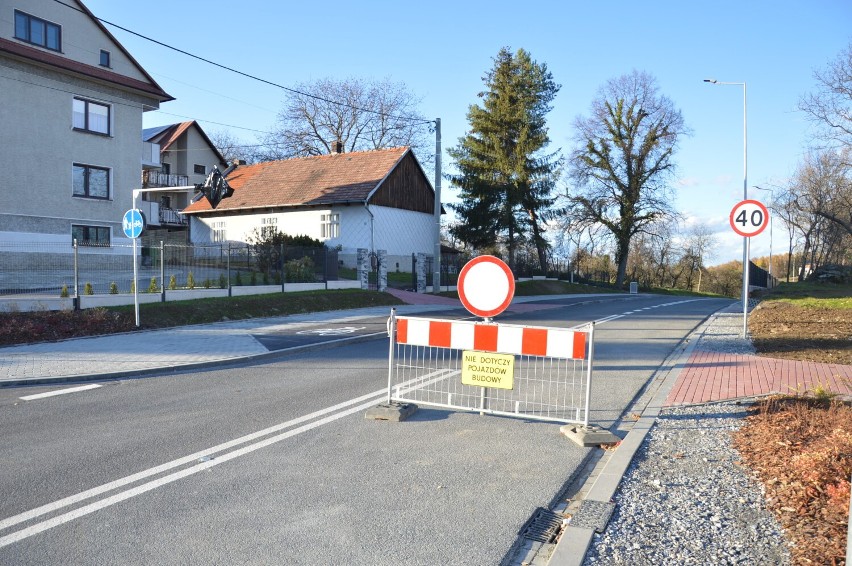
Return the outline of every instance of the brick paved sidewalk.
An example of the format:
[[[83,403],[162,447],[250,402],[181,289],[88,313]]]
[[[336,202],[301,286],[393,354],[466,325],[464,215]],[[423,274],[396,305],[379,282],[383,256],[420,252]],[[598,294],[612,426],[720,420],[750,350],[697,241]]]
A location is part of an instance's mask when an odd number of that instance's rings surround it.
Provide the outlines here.
[[[693,404],[776,393],[790,394],[798,392],[803,393],[819,386],[844,396],[852,396],[852,366],[770,358],[753,355],[724,353],[699,350],[700,344],[692,353],[686,366],[681,372],[677,382],[666,399],[666,406]]]

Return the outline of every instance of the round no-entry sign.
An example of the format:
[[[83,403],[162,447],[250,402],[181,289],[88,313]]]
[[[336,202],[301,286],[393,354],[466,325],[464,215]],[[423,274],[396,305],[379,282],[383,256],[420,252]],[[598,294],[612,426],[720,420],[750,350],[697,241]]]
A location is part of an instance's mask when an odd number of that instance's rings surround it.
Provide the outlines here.
[[[493,256],[487,255],[475,258],[468,262],[461,270],[458,281],[458,292],[461,302],[470,313],[486,318],[495,316],[501,313],[508,307],[514,295],[515,287],[514,275],[505,262]]]
[[[730,214],[730,224],[734,231],[738,234],[745,237],[752,237],[761,233],[767,227],[769,220],[769,212],[764,204],[756,200],[744,200],[735,205]]]

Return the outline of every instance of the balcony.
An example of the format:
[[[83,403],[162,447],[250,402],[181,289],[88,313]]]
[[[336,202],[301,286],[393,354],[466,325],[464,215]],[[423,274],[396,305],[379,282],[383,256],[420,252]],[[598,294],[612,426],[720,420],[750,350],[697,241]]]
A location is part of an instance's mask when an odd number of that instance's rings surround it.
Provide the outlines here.
[[[138,203],[138,207],[143,213],[149,227],[154,228],[158,227],[163,228],[175,228],[188,226],[188,218],[181,214],[179,210],[163,206],[157,202],[143,200]]]
[[[180,211],[170,208],[160,207],[159,212],[159,216],[160,224],[164,226],[185,226],[188,224],[187,217],[179,213]]]
[[[143,150],[142,163],[143,169],[158,168],[161,166],[160,157],[160,148],[159,144],[148,142],[143,142]]]
[[[167,174],[157,170],[144,170],[142,178],[143,188],[171,187],[186,186],[190,185],[188,175]]]

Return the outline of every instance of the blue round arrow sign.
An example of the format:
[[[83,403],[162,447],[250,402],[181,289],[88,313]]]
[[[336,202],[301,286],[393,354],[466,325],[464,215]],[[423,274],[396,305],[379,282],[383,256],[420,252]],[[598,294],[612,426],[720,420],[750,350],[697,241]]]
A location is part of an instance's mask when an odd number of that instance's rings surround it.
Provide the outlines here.
[[[124,215],[122,224],[124,233],[126,237],[134,239],[140,236],[145,226],[143,215],[139,209],[129,209]]]

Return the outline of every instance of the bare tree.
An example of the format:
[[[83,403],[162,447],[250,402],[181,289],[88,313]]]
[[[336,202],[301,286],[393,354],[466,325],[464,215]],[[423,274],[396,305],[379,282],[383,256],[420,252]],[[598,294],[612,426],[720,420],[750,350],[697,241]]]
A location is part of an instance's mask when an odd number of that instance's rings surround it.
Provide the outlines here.
[[[238,159],[246,161],[248,163],[253,163],[257,161],[256,153],[257,145],[247,144],[226,130],[213,130],[207,133],[209,138],[225,159],[225,162],[229,164]]]
[[[617,264],[616,286],[624,282],[631,239],[653,224],[673,215],[672,192],[667,182],[674,171],[673,157],[679,138],[687,132],[681,113],[668,98],[659,94],[656,81],[649,73],[635,72],[609,81],[602,87],[592,105],[591,116],[576,118],[577,148],[570,157],[569,174],[575,183],[576,191],[568,195],[569,207],[568,214],[585,221],[602,225],[612,234],[615,242],[615,260]]]
[[[815,71],[814,76],[817,83],[817,90],[802,97],[799,102],[799,107],[819,127],[819,137],[830,144],[838,144],[847,148],[852,147],[852,43],[824,68],[826,69]]]
[[[401,83],[396,83],[386,79],[374,82],[356,78],[341,80],[326,78],[310,83],[298,84],[288,95],[278,116],[272,133],[263,138],[267,145],[266,159],[276,159],[327,154],[333,152],[335,142],[341,142],[346,152],[411,145],[421,162],[431,161],[433,152],[428,143],[430,123],[416,110],[420,100]]]

